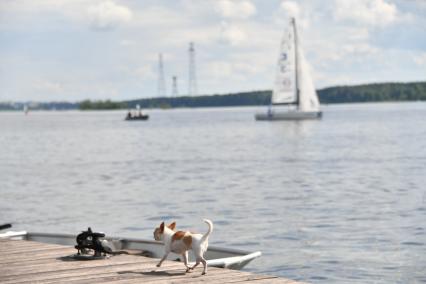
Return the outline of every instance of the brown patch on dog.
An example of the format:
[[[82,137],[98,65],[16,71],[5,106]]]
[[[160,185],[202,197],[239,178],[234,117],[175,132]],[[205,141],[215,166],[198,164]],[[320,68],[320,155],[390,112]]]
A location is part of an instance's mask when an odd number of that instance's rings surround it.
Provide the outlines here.
[[[185,236],[186,232],[181,231],[177,231],[172,237],[172,242],[177,240],[181,240]]]
[[[164,222],[157,228],[155,228],[154,233],[154,239],[158,241],[161,239],[161,236],[164,232]]]
[[[176,222],[171,223],[170,225],[166,226],[172,230],[175,230],[176,224]]]
[[[192,242],[192,237],[191,235],[187,235],[183,237],[183,241],[186,246],[188,249],[191,248]]]

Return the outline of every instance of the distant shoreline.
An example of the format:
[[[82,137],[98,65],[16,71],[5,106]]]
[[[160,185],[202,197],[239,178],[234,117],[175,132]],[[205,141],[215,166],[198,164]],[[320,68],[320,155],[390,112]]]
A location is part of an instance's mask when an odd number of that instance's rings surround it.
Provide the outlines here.
[[[207,95],[203,96],[189,96],[149,98],[121,101],[102,100],[98,101],[85,100],[77,103],[63,102],[10,102],[4,103],[0,102],[0,111],[22,111],[25,105],[32,110],[106,110],[129,109],[135,108],[138,104],[142,109],[153,108],[167,109],[174,108],[191,108],[214,107],[258,106],[269,105],[272,92],[271,90],[264,90],[262,91],[240,92],[241,93]],[[342,86],[330,87],[317,90],[321,104],[351,103],[382,102],[426,101],[426,82],[415,82],[411,83],[382,83],[348,86]]]

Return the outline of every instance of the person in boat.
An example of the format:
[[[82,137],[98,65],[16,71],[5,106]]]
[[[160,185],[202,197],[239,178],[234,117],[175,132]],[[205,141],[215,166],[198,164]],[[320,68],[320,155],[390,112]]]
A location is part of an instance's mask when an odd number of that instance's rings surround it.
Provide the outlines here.
[[[131,119],[132,118],[132,114],[130,110],[129,110],[127,114],[127,119]]]
[[[267,114],[267,115],[270,119],[272,116],[272,108],[270,104],[268,107]]]

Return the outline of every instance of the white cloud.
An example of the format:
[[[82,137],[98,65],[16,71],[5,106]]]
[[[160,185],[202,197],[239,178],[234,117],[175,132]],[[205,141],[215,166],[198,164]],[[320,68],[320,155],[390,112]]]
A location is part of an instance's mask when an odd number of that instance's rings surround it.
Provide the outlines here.
[[[312,10],[312,6],[306,3],[293,1],[289,0],[285,0],[280,3],[279,9],[277,9],[275,13],[274,20],[277,24],[283,26],[288,26],[290,18],[295,18],[297,23],[298,29],[301,30],[309,28],[311,19],[313,19],[317,14],[322,12],[317,10]]]
[[[62,94],[64,91],[64,87],[63,83],[53,81],[49,80],[37,80],[34,85],[34,89],[35,89],[38,91],[40,91],[52,94]]]
[[[156,72],[151,66],[147,65],[143,65],[145,66],[137,67],[133,72],[133,74],[137,77],[144,80],[153,79],[155,79],[157,75],[156,76]]]
[[[381,50],[380,49],[369,44],[365,42],[361,42],[359,43],[355,43],[347,44],[341,47],[342,52],[344,56],[365,55],[369,55],[377,53]]]
[[[213,61],[206,64],[206,68],[202,73],[202,78],[210,78],[210,82],[217,84],[218,81],[229,83],[227,82],[246,82],[246,86],[250,84],[247,82],[249,73],[251,76],[253,71],[249,66],[237,62],[223,61],[219,60],[217,61]]]
[[[376,26],[385,26],[392,23],[396,21],[398,12],[397,7],[393,4],[389,3],[384,0],[335,0],[333,12],[334,10],[334,18],[339,21],[346,21],[358,24]]]
[[[293,1],[283,1],[280,6],[280,7],[286,14],[289,17],[299,18],[300,16],[300,9],[299,4]]]
[[[417,55],[414,55],[413,58],[414,61],[417,65],[422,66],[426,66],[426,52],[424,52]]]
[[[367,35],[357,35],[353,37],[349,36],[345,38],[345,31],[350,34],[351,29],[344,30],[335,33],[328,41],[321,39],[317,39],[310,41],[310,45],[304,45],[308,48],[305,48],[313,58],[317,67],[325,68],[330,66],[330,64],[341,64],[350,63],[356,61],[360,62],[365,61],[381,52],[384,52],[384,50],[370,43],[368,39]],[[333,41],[333,45],[329,43]]]
[[[234,67],[237,72],[240,72],[244,74],[250,75],[254,75],[258,74],[261,68],[261,66],[259,66],[256,64],[251,64],[247,62],[238,62],[234,64]]]
[[[122,24],[128,22],[132,19],[132,13],[130,9],[124,6],[116,4],[111,1],[105,1],[89,7],[87,13],[88,11],[89,20],[91,25],[94,29],[101,30],[108,30],[113,29]]]
[[[213,62],[209,63],[207,67],[208,67],[207,70],[209,70],[209,74],[215,77],[221,78],[225,78],[233,75],[234,74],[232,66],[229,62],[219,61],[215,62]]]
[[[221,40],[232,45],[237,45],[245,41],[247,37],[246,33],[240,28],[234,25],[231,25],[225,22],[223,22],[221,26]]]
[[[229,0],[221,0],[214,2],[217,13],[218,11],[223,17],[227,18],[242,19],[248,18],[256,14],[256,8],[254,4],[249,1],[243,0],[237,0],[233,1]]]
[[[133,40],[125,39],[123,39],[119,41],[119,45],[124,46],[130,46],[135,44],[136,42]]]

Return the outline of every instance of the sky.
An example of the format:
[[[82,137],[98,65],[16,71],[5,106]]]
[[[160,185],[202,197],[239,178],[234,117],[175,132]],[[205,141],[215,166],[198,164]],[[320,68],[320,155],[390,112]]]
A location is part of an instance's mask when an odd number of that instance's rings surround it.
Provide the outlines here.
[[[172,95],[172,76],[177,76],[178,95],[186,95],[188,91],[189,42],[194,42],[198,95],[223,94],[237,92],[272,89],[281,37],[290,17],[295,17],[299,28],[299,36],[317,88],[339,85],[350,85],[377,82],[406,82],[426,80],[426,1],[421,0],[232,0],[34,0],[0,0],[0,101],[64,101],[77,102],[85,99],[98,100],[110,99],[115,101],[158,96],[158,53],[163,54],[167,97]]]

